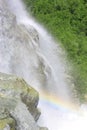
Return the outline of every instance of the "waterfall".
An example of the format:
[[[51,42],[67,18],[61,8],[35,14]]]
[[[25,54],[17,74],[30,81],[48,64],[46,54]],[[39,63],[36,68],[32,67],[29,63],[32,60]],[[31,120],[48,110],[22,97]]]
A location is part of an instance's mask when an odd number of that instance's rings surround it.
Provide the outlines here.
[[[55,42],[49,33],[40,25],[29,15],[27,13],[25,9],[24,8],[23,4],[20,0],[16,2],[15,0],[7,0],[10,7],[10,10],[15,14],[17,19],[17,23],[20,25],[21,24],[25,25],[26,28],[30,34],[32,39],[32,33],[34,33],[35,32],[32,30],[36,29],[37,33],[37,39],[36,41],[32,41],[33,46],[32,49],[37,52],[35,52],[39,61],[39,62],[37,66],[39,66],[40,72],[41,70],[43,74],[42,78],[43,82],[42,84],[42,80],[41,83],[40,88],[43,87],[49,89],[49,85],[53,93],[54,90],[55,94],[57,92],[60,92],[57,94],[60,94],[61,98],[62,98],[64,94],[64,99],[67,98],[67,100],[71,97],[68,97],[69,93],[67,88],[68,84],[65,82],[66,78],[65,73],[68,76],[65,72],[66,71],[65,66],[65,64],[63,64],[64,60],[64,57],[62,60],[62,56],[64,52],[61,47],[57,44]],[[39,79],[40,81],[40,77],[38,76],[34,77],[36,78],[39,77]],[[56,85],[58,86],[53,88],[53,86],[56,86]],[[62,89],[60,89],[60,87],[61,85]],[[29,57],[28,57],[29,59],[31,58]],[[35,86],[37,86],[36,83]],[[56,90],[57,88],[58,90],[58,91]],[[35,56],[34,59],[35,61]],[[31,29],[30,27],[31,25]],[[39,38],[39,42],[38,40]],[[34,67],[33,69],[35,69]],[[26,78],[25,76],[24,78]],[[32,57],[33,59],[33,56]],[[28,80],[29,82],[29,79]],[[56,81],[53,81],[54,80]]]
[[[86,105],[82,105],[81,109],[76,103],[73,103],[73,98],[71,90],[73,85],[70,81],[70,77],[68,73],[68,69],[67,64],[65,60],[66,59],[64,50],[60,47],[60,46],[46,30],[43,26],[38,23],[30,14],[28,14],[21,0],[3,0],[6,11],[4,13],[4,17],[2,16],[0,15],[1,19],[3,17],[3,24],[0,25],[0,30],[1,34],[0,41],[0,71],[2,72],[14,74],[24,78],[29,84],[33,86],[39,91],[40,97],[40,101],[39,106],[41,109],[42,115],[39,121],[38,120],[39,125],[43,125],[47,126],[50,130],[69,130],[69,129],[73,130],[74,129],[85,130],[87,129],[86,122],[87,116],[86,109]],[[3,1],[1,0],[0,0],[1,3]]]

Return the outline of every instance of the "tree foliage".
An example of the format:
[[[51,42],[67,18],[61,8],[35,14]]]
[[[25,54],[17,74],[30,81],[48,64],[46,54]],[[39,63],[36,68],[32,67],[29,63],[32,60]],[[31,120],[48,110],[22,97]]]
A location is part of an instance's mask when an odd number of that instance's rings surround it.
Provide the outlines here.
[[[24,0],[27,6],[27,7],[36,18],[47,27],[50,32],[59,40],[61,41],[62,46],[66,49],[68,56],[68,57],[72,62],[74,66],[73,74],[74,78],[74,82],[77,90],[78,90],[78,93],[84,97],[83,94],[84,96],[87,92],[87,0]]]

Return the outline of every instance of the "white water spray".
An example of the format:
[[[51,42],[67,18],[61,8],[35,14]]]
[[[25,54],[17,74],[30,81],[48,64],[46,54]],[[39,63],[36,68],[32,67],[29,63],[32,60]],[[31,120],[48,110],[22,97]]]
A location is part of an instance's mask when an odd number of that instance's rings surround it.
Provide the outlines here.
[[[27,14],[21,1],[22,0],[4,0],[8,3],[8,7],[13,14],[16,15],[18,27],[14,27],[14,24],[11,30],[9,30],[10,32],[14,34],[12,35],[6,30],[4,31],[10,34],[10,36],[5,34],[6,38],[4,41],[4,46],[0,45],[1,48],[2,46],[2,50],[0,50],[0,63],[1,63],[0,67],[0,71],[8,73],[12,73],[22,77],[31,85],[36,87],[40,93],[40,96],[42,96],[42,91],[44,91],[50,95],[54,95],[58,98],[67,102],[73,101],[72,100],[72,98],[67,81],[66,67],[64,59],[64,56],[62,60],[63,51],[58,44],[56,44],[52,37],[48,34],[46,30],[35,21],[31,16]],[[40,105],[42,112],[42,117],[40,121],[40,125],[41,123],[43,124],[49,128],[49,130],[70,130],[75,129],[83,130],[87,130],[86,123],[87,116],[83,116],[75,112],[72,112],[64,109],[58,108],[56,108],[52,106],[45,101],[40,100]],[[83,113],[87,114],[86,113],[86,107],[83,107],[82,110],[83,112],[83,108],[85,108]],[[5,57],[4,62],[2,57]],[[15,17],[14,18],[14,22],[16,22]],[[2,44],[3,35],[1,41]],[[5,44],[7,42],[8,40],[8,44]],[[81,126],[79,124],[80,122]],[[11,44],[14,43],[16,44]],[[8,45],[10,46],[5,46]]]
[[[42,64],[41,68],[45,76],[44,76],[46,79],[44,83],[46,84],[44,86],[41,82],[40,89],[43,87],[48,89],[48,90],[58,94],[62,99],[64,95],[64,99],[68,100],[70,98],[69,94],[70,92],[68,88],[68,85],[66,81],[66,76],[68,76],[66,70],[66,65],[64,64],[65,62],[64,56],[62,60],[62,56],[64,55],[64,50],[61,49],[59,45],[55,42],[50,34],[40,25],[29,15],[27,13],[24,7],[22,2],[19,0],[5,0],[8,1],[10,8],[11,11],[16,15],[18,24],[23,24],[25,25],[27,30],[29,31],[30,29],[30,35],[33,31],[33,27],[35,28],[38,33],[37,34],[39,39],[39,43],[38,43],[34,41],[32,43],[34,44],[32,45],[36,52],[36,54],[38,57],[40,64]],[[30,24],[31,26],[31,31],[30,28]],[[31,38],[32,40],[32,36],[31,34]],[[46,81],[47,79],[47,83],[45,83]],[[36,83],[35,86],[37,86]],[[52,87],[55,86],[57,87]],[[62,89],[59,88],[61,87]],[[26,78],[25,76],[24,78]],[[38,82],[40,82],[39,80]],[[27,64],[27,61],[26,62]],[[59,90],[56,90],[57,89]]]

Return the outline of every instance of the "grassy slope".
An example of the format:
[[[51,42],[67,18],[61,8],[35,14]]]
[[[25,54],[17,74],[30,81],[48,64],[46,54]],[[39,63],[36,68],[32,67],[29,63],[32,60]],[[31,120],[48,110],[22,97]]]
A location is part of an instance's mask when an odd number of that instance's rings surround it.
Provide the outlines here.
[[[24,0],[27,6],[27,10],[28,8],[34,16],[42,23],[43,23],[54,36],[56,38],[61,41],[62,46],[65,48],[68,54],[68,56],[69,60],[73,63],[74,69],[72,73],[72,74],[74,77],[74,81],[73,81],[75,85],[79,95],[80,95],[81,99],[83,99],[85,94],[87,93],[87,0],[71,0],[73,1],[67,0]]]

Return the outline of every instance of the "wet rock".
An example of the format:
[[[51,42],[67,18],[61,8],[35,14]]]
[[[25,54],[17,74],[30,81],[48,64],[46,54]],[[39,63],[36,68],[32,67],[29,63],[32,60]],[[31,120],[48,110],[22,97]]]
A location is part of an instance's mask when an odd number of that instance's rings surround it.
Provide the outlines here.
[[[37,121],[41,113],[40,112],[37,108],[38,102],[38,93],[33,89],[29,92],[25,93],[21,93],[21,98],[23,102],[27,105],[28,109],[34,118],[36,122]],[[28,93],[29,93],[29,94],[28,95]]]
[[[37,125],[35,121],[39,117],[40,113],[37,108],[39,97],[38,92],[30,86],[21,78],[16,77],[16,76],[0,73],[0,130],[41,130]],[[41,129],[43,130],[45,130],[45,129]]]
[[[0,119],[0,130],[16,130],[15,127],[16,123],[15,125],[15,120],[13,118],[7,117],[9,118]]]
[[[21,100],[28,108],[31,113],[35,119],[36,121],[37,117],[39,118],[40,113],[37,108],[39,97],[39,95],[37,91],[30,86],[22,79],[15,76],[9,75],[9,76],[5,74],[0,73],[0,97],[2,97],[7,98],[9,103],[8,104],[10,103],[10,108],[11,107],[13,107],[11,106],[16,104],[13,104],[17,101],[16,100]],[[14,96],[15,97],[15,101],[12,100],[14,100]],[[12,102],[14,103],[11,104],[11,102]],[[8,101],[3,101],[6,102]],[[9,101],[10,98],[10,102]]]

